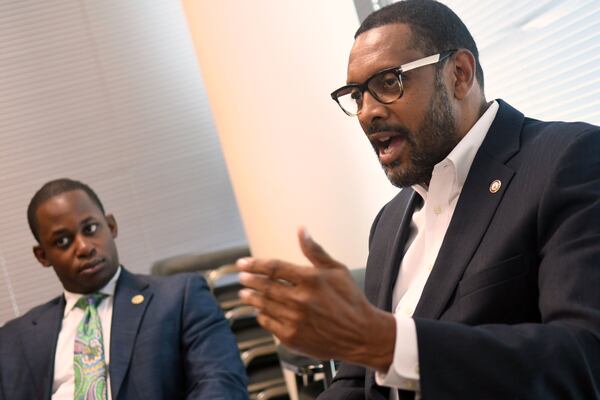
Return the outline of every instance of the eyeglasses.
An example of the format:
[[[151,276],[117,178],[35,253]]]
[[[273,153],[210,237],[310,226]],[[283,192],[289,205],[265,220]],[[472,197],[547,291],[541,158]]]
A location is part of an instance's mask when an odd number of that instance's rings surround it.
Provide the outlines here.
[[[362,108],[364,91],[366,90],[379,102],[385,104],[389,104],[397,100],[402,97],[404,91],[402,81],[402,74],[408,71],[425,66],[438,63],[449,57],[457,49],[453,49],[430,56],[396,67],[383,70],[371,76],[363,84],[350,84],[342,87],[332,92],[331,96],[338,104],[345,113],[350,116],[355,116],[359,114]]]

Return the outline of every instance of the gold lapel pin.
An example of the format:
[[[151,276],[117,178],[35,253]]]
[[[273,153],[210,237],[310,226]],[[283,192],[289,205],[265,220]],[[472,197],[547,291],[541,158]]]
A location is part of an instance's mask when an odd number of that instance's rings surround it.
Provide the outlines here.
[[[500,190],[501,186],[502,185],[500,180],[495,180],[493,181],[492,181],[489,187],[489,191],[494,194],[495,193],[496,193]]]
[[[139,304],[143,303],[144,299],[144,296],[142,295],[136,295],[131,298],[131,303],[135,305],[139,305]]]

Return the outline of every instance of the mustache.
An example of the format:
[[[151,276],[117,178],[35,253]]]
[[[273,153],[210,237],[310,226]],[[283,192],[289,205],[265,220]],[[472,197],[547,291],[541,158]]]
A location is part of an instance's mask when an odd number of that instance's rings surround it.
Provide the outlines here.
[[[384,123],[375,121],[368,126],[367,131],[368,134],[374,134],[380,132],[395,132],[400,134],[406,138],[412,138],[412,134],[410,130],[402,126],[396,125],[391,125]]]
[[[404,127],[399,125],[389,125],[385,123],[379,122],[374,122],[367,127],[367,133],[371,134],[381,132],[395,132],[400,133],[406,136],[410,136],[410,131]]]

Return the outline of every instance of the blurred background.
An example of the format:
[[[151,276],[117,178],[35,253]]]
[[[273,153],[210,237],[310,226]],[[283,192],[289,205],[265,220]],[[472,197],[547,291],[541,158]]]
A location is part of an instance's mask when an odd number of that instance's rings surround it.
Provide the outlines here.
[[[354,269],[365,265],[369,225],[380,207],[397,192],[385,178],[357,122],[343,114],[329,97],[329,92],[345,83],[346,64],[354,33],[364,15],[390,2],[365,0],[242,1],[174,0],[58,0],[50,2],[31,0],[1,0],[0,13],[0,325],[62,292],[53,270],[39,267],[31,251],[34,242],[26,222],[26,208],[33,193],[47,181],[64,176],[84,181],[94,188],[120,224],[118,243],[122,264],[134,272],[147,273],[157,260],[188,253],[201,253],[248,245],[254,255],[285,258],[303,263],[295,238],[296,226],[305,225],[330,253]],[[600,125],[600,2],[593,0],[535,0],[530,1],[444,0],[468,25],[480,49],[488,99],[501,97],[531,117],[555,120],[582,120]]]

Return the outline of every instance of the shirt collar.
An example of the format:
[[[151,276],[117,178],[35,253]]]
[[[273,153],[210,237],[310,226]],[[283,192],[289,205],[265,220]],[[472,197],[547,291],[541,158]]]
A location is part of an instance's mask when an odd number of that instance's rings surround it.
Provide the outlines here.
[[[480,147],[496,115],[499,105],[494,100],[485,112],[450,153],[446,159],[453,163],[456,169],[457,186],[462,189],[463,186],[476,154]]]
[[[84,294],[70,292],[65,289],[64,292],[65,301],[66,301],[63,317],[66,317],[72,310],[77,302]],[[115,274],[105,286],[101,288],[98,292],[105,294],[109,296],[114,296],[117,281],[120,275],[122,267],[119,266]]]
[[[499,108],[498,101],[493,101],[484,113],[467,133],[460,141],[445,159],[440,162],[436,166],[448,161],[454,165],[456,174],[456,183],[460,191],[463,186],[476,154],[485,138],[488,131],[491,126]],[[420,184],[411,186],[424,200],[427,198],[427,188]]]

